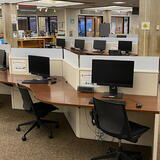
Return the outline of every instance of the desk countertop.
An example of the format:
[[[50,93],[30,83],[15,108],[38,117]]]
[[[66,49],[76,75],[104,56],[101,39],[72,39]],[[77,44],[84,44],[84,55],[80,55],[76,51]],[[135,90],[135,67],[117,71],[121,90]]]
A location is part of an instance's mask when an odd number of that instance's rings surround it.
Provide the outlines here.
[[[101,98],[102,94],[103,93],[80,93],[78,92],[72,87],[67,83],[65,81],[63,78],[58,77],[57,83],[53,84],[22,84],[25,86],[29,88],[32,92],[35,97],[39,100],[46,103],[62,106],[82,107],[91,108],[94,106],[88,103],[91,97]],[[126,109],[129,111],[141,112],[160,113],[160,100],[158,97],[154,96],[146,96],[128,95],[124,95],[122,100],[126,101]],[[13,84],[20,83],[24,80],[29,79],[32,77],[25,75],[10,75],[8,72],[4,71],[0,71],[0,83]],[[141,109],[136,108],[136,103],[139,103],[143,105]]]
[[[104,52],[100,53],[95,51],[85,51],[87,50],[83,51],[79,51],[74,49],[71,49],[70,51],[76,54],[81,55],[91,55],[104,56],[109,56],[109,53],[108,52]],[[131,53],[129,56],[137,56],[137,54],[135,53]],[[128,55],[120,55],[122,56],[126,56]]]

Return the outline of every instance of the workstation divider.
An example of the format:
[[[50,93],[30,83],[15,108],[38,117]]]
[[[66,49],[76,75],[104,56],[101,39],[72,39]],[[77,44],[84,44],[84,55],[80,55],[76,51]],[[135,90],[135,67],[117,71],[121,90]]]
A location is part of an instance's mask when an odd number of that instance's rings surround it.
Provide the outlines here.
[[[11,53],[11,45],[7,44],[0,44],[0,49],[5,50],[6,54],[6,64],[8,68],[9,65],[9,57]],[[8,87],[2,84],[0,84],[0,94],[4,94],[9,95],[11,94],[10,89],[10,87]]]
[[[108,37],[58,37],[63,39],[65,39],[66,43],[66,48],[69,49],[74,46],[75,39],[80,39],[85,40],[85,45],[84,49],[89,50],[87,51],[92,51],[93,49],[93,44],[94,40],[106,40],[106,52],[108,52],[110,50],[117,50],[118,48],[118,41],[132,41],[132,52],[136,54],[137,52],[138,54],[138,38],[137,36],[133,36],[131,37],[124,38]]]
[[[75,54],[68,50],[64,50],[64,60],[62,57],[62,49],[50,49],[48,53],[52,54],[51,63],[51,68],[55,68],[55,70],[51,71],[52,75],[59,75],[63,76],[67,83],[68,83],[75,89],[77,89],[77,86],[82,85],[89,86],[91,82],[91,65],[92,59],[125,60],[131,60],[135,61],[135,77],[134,81],[135,85],[134,88],[129,89],[127,88],[121,90],[125,93],[138,95],[157,96],[159,68],[159,57],[155,57],[123,56],[99,56],[83,55],[79,55]],[[97,139],[98,132],[92,124],[90,114],[91,109],[87,108],[69,107],[61,107],[64,108],[60,111],[63,111],[68,121],[76,136],[80,138],[93,139]],[[151,129],[147,133],[143,135],[138,144],[140,145],[153,146],[153,152],[154,152],[153,156],[156,157],[155,149],[156,143],[157,135],[158,129],[157,131],[157,126],[159,123],[159,114],[148,113],[138,112],[133,112],[129,111],[128,114],[130,119],[138,123],[148,125]],[[18,48],[15,50],[11,50],[15,53],[11,53],[10,60],[11,73],[14,74],[17,72],[13,72],[13,65],[12,61],[16,59],[27,60],[28,54],[34,54],[35,52],[29,52],[29,49],[25,50],[24,48],[24,54],[20,55],[21,52],[17,52]],[[14,90],[12,93],[12,106],[21,106],[17,102],[18,93]],[[44,56],[48,56],[45,51],[48,51],[48,49],[42,51],[44,52],[36,52],[38,56],[39,55]],[[111,137],[105,135],[104,140],[111,141]],[[100,87],[99,91],[103,92],[108,87]],[[54,63],[58,62],[56,68]],[[58,54],[61,57],[57,57]],[[24,74],[28,74],[28,71]],[[85,78],[87,74],[88,78]],[[26,70],[28,67],[26,65]]]
[[[92,60],[94,59],[113,60],[127,60],[134,61],[134,83],[133,81],[134,87],[132,88],[124,88],[119,87],[120,91],[127,94],[143,95],[152,96],[157,96],[158,90],[159,67],[159,57],[155,57],[127,56],[104,56],[80,55],[80,61],[79,76],[80,82],[79,80],[79,85],[84,86],[93,86],[91,83],[91,76]],[[108,87],[98,86],[94,86],[96,91],[101,92],[107,91],[108,89]]]

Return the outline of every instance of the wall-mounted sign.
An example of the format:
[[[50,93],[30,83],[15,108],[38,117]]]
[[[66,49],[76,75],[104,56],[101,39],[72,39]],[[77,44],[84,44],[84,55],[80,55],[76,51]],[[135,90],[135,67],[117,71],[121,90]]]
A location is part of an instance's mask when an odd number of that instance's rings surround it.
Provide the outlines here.
[[[11,23],[13,24],[17,24],[17,18],[16,14],[11,14]]]
[[[27,65],[25,60],[12,60],[12,72],[26,72],[27,68]]]
[[[150,30],[150,22],[142,22],[141,27],[142,30]]]
[[[71,24],[75,24],[75,19],[71,18],[70,21]]]

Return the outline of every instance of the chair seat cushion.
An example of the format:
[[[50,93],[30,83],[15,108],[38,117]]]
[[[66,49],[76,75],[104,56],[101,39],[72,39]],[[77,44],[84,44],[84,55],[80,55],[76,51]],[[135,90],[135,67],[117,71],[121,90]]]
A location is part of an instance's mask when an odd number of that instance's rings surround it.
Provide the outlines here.
[[[55,111],[53,110],[58,110],[58,108],[52,105],[41,102],[37,102],[39,103],[34,103],[34,108],[36,112],[36,115],[41,118],[45,116],[50,112]]]
[[[129,123],[131,130],[131,134],[130,132],[131,136],[131,137],[126,140],[128,140],[135,143],[137,142],[139,137],[148,130],[149,130],[149,127],[144,126],[136,123],[134,122],[129,121]]]

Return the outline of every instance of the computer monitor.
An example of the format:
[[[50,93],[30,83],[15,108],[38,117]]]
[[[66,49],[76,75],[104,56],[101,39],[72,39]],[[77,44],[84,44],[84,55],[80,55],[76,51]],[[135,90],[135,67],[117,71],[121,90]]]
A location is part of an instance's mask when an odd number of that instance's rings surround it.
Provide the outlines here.
[[[123,51],[125,51],[127,53],[132,51],[132,41],[119,41],[118,44],[118,50]]]
[[[117,87],[133,87],[134,68],[134,61],[130,61],[114,60],[93,60],[92,63],[92,83],[96,83],[98,85],[102,85],[109,86],[109,92],[105,92],[103,97],[111,97],[118,98],[122,97],[122,93],[118,93],[118,91]]]
[[[127,38],[127,35],[117,35],[117,38]]]
[[[5,50],[0,49],[0,69],[3,69],[7,68],[6,63],[6,54]]]
[[[65,48],[65,39],[63,39],[57,38],[56,41],[56,45],[60,47]]]
[[[85,42],[85,40],[77,39],[75,39],[75,43],[74,47],[77,49],[84,50]]]
[[[45,57],[37,56],[30,55],[28,56],[29,68],[29,72],[32,74],[38,75],[43,77],[45,79],[49,77],[50,75],[50,61],[49,57]]]
[[[99,52],[103,52],[106,48],[106,41],[104,40],[94,40],[93,48],[97,50]]]

